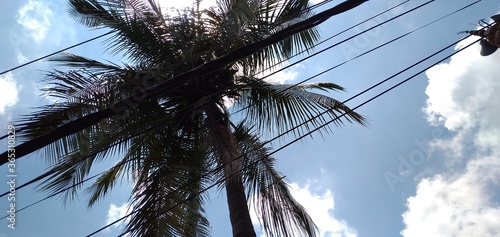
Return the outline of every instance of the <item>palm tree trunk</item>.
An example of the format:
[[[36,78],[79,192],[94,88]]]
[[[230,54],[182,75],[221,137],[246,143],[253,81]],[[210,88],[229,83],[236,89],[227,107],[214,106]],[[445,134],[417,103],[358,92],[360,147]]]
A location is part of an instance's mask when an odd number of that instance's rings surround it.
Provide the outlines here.
[[[227,199],[230,215],[230,220],[232,227],[234,237],[257,237],[253,227],[250,216],[248,208],[247,203],[245,192],[241,178],[241,174],[239,174],[237,179],[226,179],[226,191]]]
[[[234,237],[257,237],[251,220],[241,173],[242,163],[241,153],[236,140],[229,127],[227,115],[223,113],[213,106],[209,114],[211,125],[212,135],[211,139],[224,166],[225,187],[230,215],[230,220],[232,227]]]

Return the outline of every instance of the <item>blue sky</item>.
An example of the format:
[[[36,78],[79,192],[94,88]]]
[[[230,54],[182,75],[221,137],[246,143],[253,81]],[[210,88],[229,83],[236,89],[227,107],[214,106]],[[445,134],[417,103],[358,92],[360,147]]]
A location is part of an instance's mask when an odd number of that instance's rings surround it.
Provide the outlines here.
[[[498,190],[500,182],[500,107],[495,103],[499,100],[500,78],[497,71],[500,60],[500,52],[487,57],[479,57],[479,46],[476,44],[361,108],[357,111],[370,119],[369,128],[349,124],[324,137],[318,135],[293,145],[275,154],[278,169],[286,176],[296,197],[308,210],[320,228],[322,237],[353,236],[383,237],[444,236],[500,236],[500,194]],[[463,37],[456,32],[475,28],[476,22],[500,11],[497,0],[484,0],[476,5],[433,24],[381,49],[339,67],[313,80],[335,82],[346,88],[348,92],[331,94],[335,98],[343,100],[396,73],[432,53]],[[90,31],[74,22],[67,16],[65,1],[4,1],[0,24],[4,37],[0,38],[0,71],[98,35],[103,31]],[[105,225],[108,220],[124,214],[130,185],[125,183],[92,209],[87,208],[85,195],[63,206],[61,199],[53,198],[16,214],[16,230],[7,227],[8,221],[3,219],[0,225],[0,236],[85,236]],[[305,61],[272,78],[277,82],[297,82],[342,62],[470,3],[472,0],[436,0],[431,4]],[[44,71],[57,66],[41,61],[0,76],[0,129],[5,129],[23,114],[30,113],[32,107],[52,102],[40,96]],[[319,26],[323,38],[328,37],[402,1],[380,1],[372,0],[345,14],[335,17]],[[212,191],[207,206],[214,236],[230,236],[230,226],[223,192]],[[40,174],[46,168],[42,153],[37,153],[17,160],[17,183],[21,184]],[[467,44],[471,39],[447,50],[435,58],[404,73],[385,85],[349,102],[349,106],[353,107],[400,81],[414,74]],[[411,0],[399,8],[345,33],[320,46],[318,50],[353,35],[427,1]],[[100,40],[69,50],[73,53],[101,60],[121,60],[105,52]],[[33,186],[16,191],[16,206],[23,207],[46,196],[38,191]],[[94,236],[116,236],[122,226],[114,226]],[[1,166],[0,171],[4,191],[8,191],[7,167]],[[10,202],[4,196],[0,201],[0,208],[6,213]],[[115,161],[111,159],[96,168],[95,174]],[[289,137],[273,144],[276,149],[290,141]],[[1,152],[7,148],[6,141],[1,141]],[[330,7],[339,1],[325,5]]]

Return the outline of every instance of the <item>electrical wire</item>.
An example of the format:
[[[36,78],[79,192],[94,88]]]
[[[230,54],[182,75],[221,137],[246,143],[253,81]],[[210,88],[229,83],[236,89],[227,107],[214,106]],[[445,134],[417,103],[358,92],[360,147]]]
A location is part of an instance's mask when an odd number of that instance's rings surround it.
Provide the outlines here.
[[[56,196],[74,187],[74,186],[82,184],[88,181],[93,179],[102,174],[103,173],[99,173],[99,174],[94,175],[83,180],[77,183],[63,189],[57,192],[51,194],[41,199],[26,206],[16,210],[16,213],[18,213],[37,204]],[[3,219],[9,217],[9,214],[6,215],[0,218],[1,219]]]
[[[17,66],[4,71],[0,72],[0,75],[2,75],[8,72],[13,71],[15,70],[31,64],[33,63],[47,58],[63,52],[65,51],[76,47],[92,41],[98,39],[115,32],[116,31],[111,31],[106,33],[105,33],[92,38],[81,42],[62,49],[46,55],[32,60]],[[0,138],[3,139],[3,138],[4,137]]]
[[[272,67],[276,66],[304,53],[340,35],[348,31],[380,16],[399,7],[408,2],[410,0],[406,0],[383,11],[354,25],[339,32],[317,43],[313,46],[305,49],[293,55],[288,58],[281,61],[273,65]],[[373,28],[368,29],[359,33],[355,34],[355,36],[358,36],[366,32],[375,28],[377,27],[373,27]],[[254,76],[264,72],[265,71],[271,69],[269,68],[262,70],[254,74]],[[387,23],[386,21],[384,24]],[[350,37],[349,39],[346,40],[350,40]],[[404,14],[406,13],[401,13]]]
[[[47,199],[55,195],[57,195],[57,193],[46,198]],[[94,176],[84,181],[84,182],[96,176]],[[432,23],[429,23],[424,26],[426,26]],[[283,149],[284,147],[280,148],[279,150]],[[441,19],[447,16],[445,16],[440,18]],[[29,205],[31,206],[35,204]],[[24,209],[28,207],[22,208]],[[451,14],[446,15],[448,16],[448,15],[451,15]],[[436,19],[434,22],[437,21]],[[60,191],[63,192],[64,190]],[[419,28],[420,29],[424,27]],[[398,38],[401,38],[401,37],[398,37]],[[300,138],[296,140],[299,140]],[[359,55],[360,57],[361,55]],[[42,202],[43,200],[41,200]],[[40,201],[39,202],[36,202],[39,203]],[[374,50],[372,49],[372,50]],[[320,129],[318,128],[318,129]],[[471,4],[472,5],[472,4]],[[465,7],[464,8],[465,8]],[[463,8],[462,8],[463,9]],[[457,11],[458,11],[458,10]],[[439,20],[439,19],[438,19]],[[409,34],[409,33],[408,33]],[[387,43],[386,43],[387,44]],[[384,44],[385,45],[385,44]],[[379,46],[380,47],[380,46]],[[378,48],[378,47],[377,47]],[[366,52],[367,53],[367,52]],[[352,60],[352,59],[351,59]],[[325,125],[326,126],[326,125]],[[277,151],[276,152],[277,152]],[[97,176],[97,175],[96,175]],[[44,199],[45,200],[45,199]],[[36,203],[35,203],[36,204]]]
[[[459,49],[436,62],[429,66],[421,70],[409,77],[367,100],[355,107],[319,127],[318,127],[286,144],[263,157],[247,165],[240,169],[236,174],[246,169],[267,157],[272,155],[294,143],[308,136],[338,119],[376,99],[394,89],[413,79],[417,76],[423,73],[433,67],[475,44],[482,39],[479,39]],[[372,89],[383,83],[384,83],[400,74],[421,63],[437,55],[454,46],[469,37],[470,35],[450,44],[444,48],[428,56],[407,68],[378,83],[359,93],[356,96]],[[196,195],[190,197],[166,210],[165,211],[146,221],[146,222],[154,220],[157,217],[188,201],[198,195],[206,191],[222,182],[226,179],[231,177],[235,174],[231,174],[230,176],[202,190]],[[121,218],[111,225],[123,220],[130,215],[126,215],[125,217]],[[129,232],[135,230],[133,229],[125,232],[119,235],[119,237],[124,235]],[[354,98],[352,97],[342,103],[342,104]],[[94,232],[93,234],[89,235],[90,236],[98,232]],[[267,143],[267,142],[261,145],[263,146]],[[326,111],[321,114],[327,113]],[[317,116],[322,116],[320,114]]]

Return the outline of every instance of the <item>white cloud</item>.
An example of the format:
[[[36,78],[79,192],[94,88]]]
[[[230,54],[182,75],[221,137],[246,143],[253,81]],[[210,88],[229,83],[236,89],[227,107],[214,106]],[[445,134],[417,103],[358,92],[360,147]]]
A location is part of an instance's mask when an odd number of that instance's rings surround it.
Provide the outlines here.
[[[13,107],[18,101],[18,95],[20,88],[20,87],[15,81],[11,72],[7,73],[2,76],[0,76],[0,94],[2,95],[2,99],[0,101],[0,114],[5,114],[6,109],[9,107]]]
[[[28,60],[21,52],[17,52],[16,57],[18,63],[22,64],[28,62]]]
[[[128,203],[124,203],[120,206],[116,206],[114,203],[110,204],[110,208],[108,209],[108,213],[106,219],[106,223],[107,225],[123,217],[129,213]],[[124,220],[116,223],[117,224],[112,225],[112,227],[120,227],[125,224],[128,220],[128,217]]]
[[[500,207],[491,201],[490,191],[491,185],[500,183],[500,156],[491,156],[472,161],[468,164],[466,172],[447,178],[441,175],[422,180],[418,186],[416,195],[408,199],[408,211],[403,214],[403,219],[407,228],[400,233],[405,237],[416,237],[425,236],[446,237],[450,236],[459,237],[480,236],[484,237],[500,235]]]
[[[402,215],[406,227],[401,233],[404,237],[423,236],[500,236],[500,208],[493,198],[500,185],[500,124],[497,120],[500,116],[500,107],[498,103],[500,99],[500,81],[498,65],[500,64],[500,51],[488,57],[481,57],[479,53],[480,47],[477,44],[452,57],[451,62],[438,65],[427,72],[429,83],[426,92],[428,96],[427,106],[423,109],[429,122],[434,125],[441,125],[454,132],[454,136],[448,139],[433,140],[430,145],[435,149],[442,149],[446,151],[446,160],[449,170],[438,175],[420,180],[415,196],[409,198],[407,204],[407,211]],[[458,159],[465,164],[465,168],[453,165]],[[470,39],[458,44],[458,49],[475,39]]]
[[[46,38],[47,32],[51,25],[51,21],[50,20],[53,14],[52,10],[42,1],[30,0],[27,4],[23,6],[19,9],[17,18],[17,22],[21,25],[28,31],[29,31],[35,42],[39,42]]]
[[[492,115],[497,115],[500,111],[500,107],[496,106],[497,108],[493,106],[496,102],[491,100],[500,98],[500,95],[494,91],[500,86],[500,80],[498,80],[498,64],[500,61],[500,53],[496,53],[488,57],[483,57],[479,55],[479,45],[475,45],[452,57],[450,63],[437,65],[426,72],[430,82],[425,92],[429,97],[425,111],[428,116],[428,120],[433,124],[442,124],[451,131],[456,131],[460,129],[468,129],[485,122],[482,118],[475,113],[483,113],[488,116],[486,119],[490,120]],[[470,39],[462,43],[460,47],[467,43],[469,43],[474,39]],[[489,109],[494,109],[488,113]]]
[[[349,226],[344,220],[338,220],[333,216],[334,206],[334,200],[333,193],[327,189],[324,193],[319,195],[311,191],[309,185],[302,187],[295,183],[290,184],[291,193],[294,197],[307,211],[319,229],[320,233],[319,237],[352,237],[357,236],[357,231]],[[252,212],[252,219],[257,226],[258,224],[257,218],[255,212]],[[264,235],[260,236],[264,237]]]
[[[300,63],[291,67],[278,72],[271,75],[271,73],[275,72],[283,68],[288,66],[290,64],[287,62],[282,63],[282,64],[275,67],[274,70],[267,70],[256,75],[254,75],[258,78],[264,78],[264,80],[271,83],[282,84],[296,80],[299,74],[299,72],[295,69],[303,67]]]

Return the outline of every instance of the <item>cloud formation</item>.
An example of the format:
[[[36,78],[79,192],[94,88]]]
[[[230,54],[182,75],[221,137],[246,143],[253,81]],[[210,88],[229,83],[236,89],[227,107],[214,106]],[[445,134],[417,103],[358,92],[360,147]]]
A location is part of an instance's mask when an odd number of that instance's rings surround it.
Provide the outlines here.
[[[356,230],[348,226],[348,224],[343,220],[338,220],[333,216],[334,206],[334,200],[333,193],[327,189],[323,194],[319,195],[314,193],[310,190],[308,185],[301,187],[295,183],[290,184],[292,194],[298,202],[302,204],[318,227],[319,228],[321,237],[352,237],[357,236]]]
[[[18,96],[20,88],[20,87],[16,82],[13,77],[13,74],[10,72],[0,76],[0,95],[2,95],[2,99],[0,101],[0,115],[5,113],[7,108],[12,107],[16,105],[18,101]]]
[[[117,220],[123,217],[129,213],[128,203],[124,203],[120,206],[116,206],[116,205],[112,203],[108,209],[108,213],[106,217],[106,225],[108,225]],[[125,224],[128,220],[128,218],[124,220],[119,222],[118,222],[111,227],[120,227]]]
[[[46,38],[47,32],[51,26],[51,18],[53,14],[52,10],[42,1],[31,0],[19,9],[17,18],[17,22],[26,29],[34,40],[37,43]]]
[[[474,236],[491,237],[500,235],[500,208],[491,199],[491,184],[496,184],[500,183],[500,160],[498,156],[490,156],[474,160],[468,163],[466,171],[453,177],[447,177],[443,175],[438,175],[432,178],[423,179],[418,186],[416,195],[409,198],[407,203],[408,211],[403,214],[404,222],[407,228],[400,233],[405,237],[430,236],[448,236],[463,237]]]
[[[431,142],[432,147],[446,151],[445,156],[448,171],[421,180],[417,187],[416,195],[409,198],[407,204],[407,210],[403,215],[403,220],[406,226],[401,233],[404,237],[423,236],[453,236],[457,237],[476,236],[500,236],[500,206],[494,201],[495,193],[500,185],[500,123],[498,119],[500,115],[500,107],[498,103],[500,99],[500,72],[500,53],[498,52],[488,57],[481,57],[479,53],[480,47],[477,44],[452,57],[451,62],[438,65],[427,71],[429,82],[426,92],[428,96],[427,106],[423,109],[430,124],[437,126],[443,126],[456,134],[452,137],[445,139],[438,139]],[[475,39],[467,39],[456,47],[461,48]],[[453,165],[458,163],[465,163],[465,168]]]

